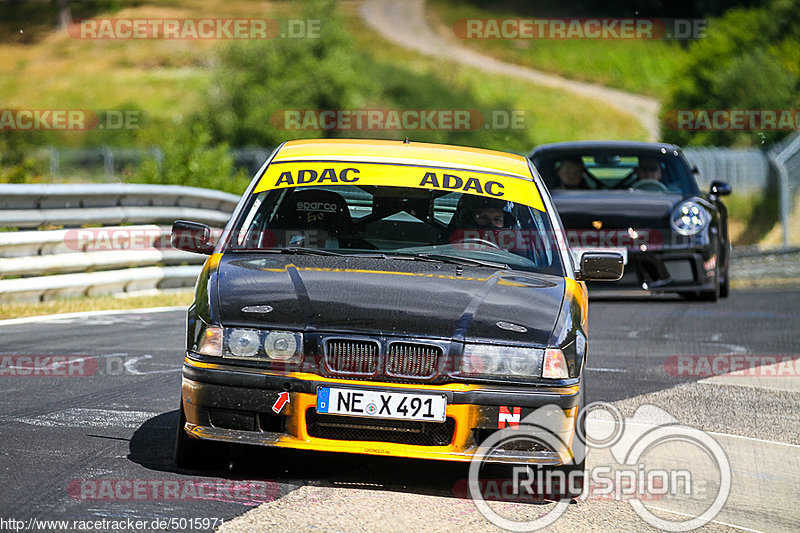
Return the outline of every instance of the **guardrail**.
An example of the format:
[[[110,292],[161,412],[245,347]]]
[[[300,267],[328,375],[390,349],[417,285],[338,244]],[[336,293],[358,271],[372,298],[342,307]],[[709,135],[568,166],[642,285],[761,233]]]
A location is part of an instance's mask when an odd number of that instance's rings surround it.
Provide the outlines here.
[[[39,301],[62,297],[128,292],[138,290],[189,287],[194,284],[205,256],[174,250],[169,244],[169,227],[175,219],[189,219],[222,228],[239,200],[237,196],[217,191],[189,187],[125,184],[32,185],[0,184],[0,225],[5,231],[0,232],[0,303],[12,301]]]

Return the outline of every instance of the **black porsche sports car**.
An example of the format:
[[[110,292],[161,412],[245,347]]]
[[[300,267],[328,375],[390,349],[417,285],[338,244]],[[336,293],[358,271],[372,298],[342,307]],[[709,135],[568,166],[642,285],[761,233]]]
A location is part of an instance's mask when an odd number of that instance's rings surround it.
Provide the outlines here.
[[[730,284],[729,265],[731,246],[728,230],[727,210],[720,198],[731,193],[731,186],[721,181],[713,181],[708,192],[701,192],[693,176],[697,171],[687,161],[680,148],[670,144],[623,141],[581,141],[548,144],[537,147],[529,156],[551,192],[574,252],[590,249],[610,249],[623,253],[626,262],[625,275],[613,288],[639,288],[654,292],[676,292],[687,298],[713,301],[728,296]]]

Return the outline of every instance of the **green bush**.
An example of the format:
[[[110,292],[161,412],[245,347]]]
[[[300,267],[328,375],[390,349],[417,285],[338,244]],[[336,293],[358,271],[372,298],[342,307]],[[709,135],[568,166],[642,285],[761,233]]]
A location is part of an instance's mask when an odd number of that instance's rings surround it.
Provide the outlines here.
[[[453,87],[434,75],[417,73],[397,62],[382,62],[356,48],[343,20],[332,3],[313,3],[306,7],[305,18],[322,20],[320,38],[236,42],[220,53],[206,107],[199,118],[207,124],[215,140],[235,146],[276,146],[283,141],[302,138],[341,137],[362,137],[401,139],[406,136],[413,140],[500,148],[527,152],[534,143],[527,132],[517,132],[510,136],[501,130],[479,129],[466,131],[398,130],[377,131],[305,129],[287,129],[281,120],[283,110],[444,109],[490,109],[510,111],[514,107],[506,102],[493,102],[482,105],[480,97],[467,88]]]
[[[243,193],[250,179],[242,170],[234,174],[233,159],[226,144],[216,144],[212,142],[211,134],[198,122],[191,124],[178,124],[167,130],[161,138],[162,159],[145,161],[134,176],[132,181],[157,184],[193,186],[221,190],[237,194]]]
[[[709,24],[706,39],[699,40],[691,46],[672,83],[669,96],[663,107],[664,114],[676,109],[798,109],[800,102],[800,4],[791,0],[773,0],[768,7],[757,9],[739,9],[728,12],[724,17]],[[789,133],[772,131],[680,131],[666,127],[663,132],[665,140],[685,145],[748,145],[773,141]]]

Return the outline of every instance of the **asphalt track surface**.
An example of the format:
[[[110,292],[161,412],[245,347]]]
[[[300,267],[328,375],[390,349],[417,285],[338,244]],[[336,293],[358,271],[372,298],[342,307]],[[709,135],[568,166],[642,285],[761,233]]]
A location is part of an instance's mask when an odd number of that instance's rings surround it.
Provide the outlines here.
[[[8,520],[24,521],[23,530],[81,530],[83,523],[43,524],[44,520],[107,521],[94,530],[115,530],[111,521],[144,520],[143,530],[208,531],[225,520],[225,531],[388,530],[484,531],[492,528],[454,488],[466,477],[466,469],[457,465],[383,458],[239,448],[230,456],[227,470],[195,472],[177,470],[172,463],[184,334],[184,311],[174,309],[156,312],[127,311],[85,316],[0,322],[0,452],[0,530],[12,529]],[[745,354],[800,357],[800,342],[795,334],[800,320],[800,288],[777,291],[737,291],[719,303],[692,303],[672,298],[593,299],[590,304],[588,402],[610,401],[628,418],[643,404],[662,409],[682,424],[708,431],[727,453],[734,475],[732,494],[709,530],[799,531],[800,513],[795,505],[800,493],[800,397],[797,374],[754,378],[675,376],[669,365],[672,356]],[[551,529],[641,530],[648,527],[624,501],[588,501],[574,505]],[[15,356],[69,356],[79,376],[21,376],[25,362]],[[669,502],[655,502],[666,519],[679,520],[691,507],[670,508]],[[514,503],[508,514],[536,512],[537,505]],[[608,460],[607,451],[590,452],[589,467]],[[681,453],[685,464],[701,464]],[[598,427],[608,420],[592,420],[589,426]],[[209,519],[192,524],[179,519]]]

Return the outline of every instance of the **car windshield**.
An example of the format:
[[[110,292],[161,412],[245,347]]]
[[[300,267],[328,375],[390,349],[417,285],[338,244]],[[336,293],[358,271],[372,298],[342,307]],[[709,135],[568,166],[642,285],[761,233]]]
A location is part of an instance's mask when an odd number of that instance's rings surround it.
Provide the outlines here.
[[[447,262],[456,264],[538,272],[563,275],[557,239],[537,193],[538,208],[518,202],[483,195],[428,188],[364,184],[327,184],[283,187],[260,191],[258,186],[238,219],[227,245],[227,250],[327,255],[367,255],[381,258]],[[536,191],[535,184],[511,177],[522,191]],[[496,195],[503,185],[492,187],[489,180],[487,189]],[[454,183],[459,176],[438,175],[440,180],[450,178]]]
[[[604,151],[598,154],[588,151],[545,153],[534,156],[533,162],[542,175],[548,188],[552,190],[612,190],[629,189],[652,193],[697,194],[698,189],[689,169],[682,158],[672,153],[663,154],[658,152],[620,153]]]

